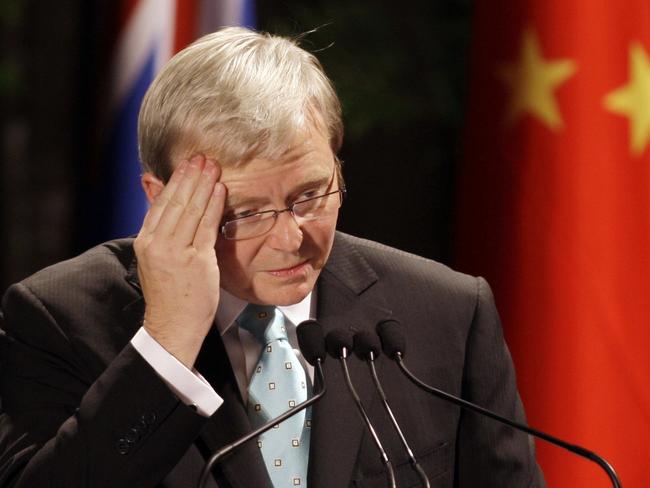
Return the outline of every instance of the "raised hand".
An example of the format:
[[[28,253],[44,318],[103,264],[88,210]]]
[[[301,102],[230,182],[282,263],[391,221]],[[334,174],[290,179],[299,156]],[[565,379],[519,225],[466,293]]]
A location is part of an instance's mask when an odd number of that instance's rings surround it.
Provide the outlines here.
[[[226,188],[219,181],[221,170],[217,163],[202,156],[195,156],[189,161],[184,161],[177,167],[169,181],[155,199],[145,218],[140,232],[133,245],[138,261],[138,272],[146,305],[144,319],[144,326],[148,333],[170,353],[189,368],[193,366],[204,339],[212,325],[219,301],[220,275],[215,250],[215,245],[225,202]]]

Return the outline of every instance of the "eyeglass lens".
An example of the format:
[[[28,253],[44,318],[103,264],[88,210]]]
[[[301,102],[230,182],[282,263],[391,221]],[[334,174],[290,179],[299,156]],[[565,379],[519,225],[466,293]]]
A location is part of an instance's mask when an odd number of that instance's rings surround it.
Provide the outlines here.
[[[256,237],[262,235],[271,230],[274,224],[278,214],[284,211],[291,211],[294,217],[302,221],[307,221],[330,215],[341,206],[343,190],[336,190],[336,191],[308,199],[297,202],[287,209],[281,211],[273,210],[257,213],[252,215],[227,222],[223,226],[222,231],[226,239],[242,239]]]

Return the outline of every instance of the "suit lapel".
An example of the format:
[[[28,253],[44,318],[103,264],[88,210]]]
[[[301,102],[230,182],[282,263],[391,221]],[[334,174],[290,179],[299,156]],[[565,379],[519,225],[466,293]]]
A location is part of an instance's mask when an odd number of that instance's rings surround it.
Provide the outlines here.
[[[322,488],[334,486],[350,486],[359,447],[365,431],[365,427],[359,416],[352,398],[345,385],[341,366],[337,360],[329,357],[324,366],[328,391],[320,403],[314,406],[310,455],[309,488]],[[328,263],[319,280],[318,291],[318,318],[326,334],[333,329],[344,328],[353,332],[366,329],[373,330],[378,321],[389,316],[391,312],[366,302],[362,294],[377,282],[378,277],[365,260],[352,245],[338,236]],[[353,383],[366,408],[370,409],[376,396],[366,363],[351,357],[347,363]]]
[[[145,305],[139,280],[137,273],[137,261],[135,256],[131,261],[127,269],[125,279],[133,289],[134,293],[133,300],[128,303],[122,310],[126,318],[125,323],[128,329],[124,331],[128,337],[132,337],[142,325],[144,313]]]

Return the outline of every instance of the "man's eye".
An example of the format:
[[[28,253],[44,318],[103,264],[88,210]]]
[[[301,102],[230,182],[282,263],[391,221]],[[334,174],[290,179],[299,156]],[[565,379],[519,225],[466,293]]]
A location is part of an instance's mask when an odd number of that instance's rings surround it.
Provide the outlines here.
[[[320,189],[316,189],[307,191],[301,193],[297,200],[298,201],[309,199],[318,196],[322,193]]]
[[[239,211],[235,213],[234,214],[234,218],[241,218],[249,216],[257,212],[257,210],[242,210],[244,211]]]
[[[257,212],[256,210],[251,209],[241,210],[235,209],[231,209],[225,212],[225,219],[228,220],[233,220],[241,218],[248,216]]]

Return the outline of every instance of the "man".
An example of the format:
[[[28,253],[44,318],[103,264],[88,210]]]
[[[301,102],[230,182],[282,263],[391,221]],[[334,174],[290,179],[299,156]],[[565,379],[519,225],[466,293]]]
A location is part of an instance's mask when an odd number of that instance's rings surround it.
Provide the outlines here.
[[[266,403],[255,383],[270,368],[267,353],[280,349],[291,357],[283,363],[299,380],[294,387],[305,389],[313,374],[288,343],[295,341],[295,325],[316,316],[325,329],[373,330],[378,321],[392,316],[403,322],[409,346],[408,365],[426,381],[517,420],[524,420],[512,368],[488,286],[483,280],[462,275],[434,262],[334,231],[343,195],[342,171],[336,155],[343,139],[339,101],[316,59],[291,41],[231,27],[205,37],[175,56],[158,76],[144,99],[139,124],[143,186],[151,205],[138,237],[105,243],[72,260],[48,268],[9,289],[3,300],[4,327],[0,430],[0,485],[16,487],[193,487],[208,454],[249,431]],[[297,426],[296,438],[278,432],[246,445],[214,468],[210,487],[305,486],[315,487],[386,486],[380,458],[356,413],[336,361],[325,362],[328,393]],[[529,439],[489,420],[465,412],[414,389],[391,362],[380,357],[378,367],[394,409],[423,469],[435,487],[544,486]],[[418,481],[379,403],[363,362],[350,359],[351,373],[395,468],[398,486],[416,486]],[[271,345],[257,340],[273,326],[250,326],[250,320],[268,318],[286,334]],[[285,440],[292,443],[286,459],[278,453]],[[266,394],[279,389],[269,381]]]

